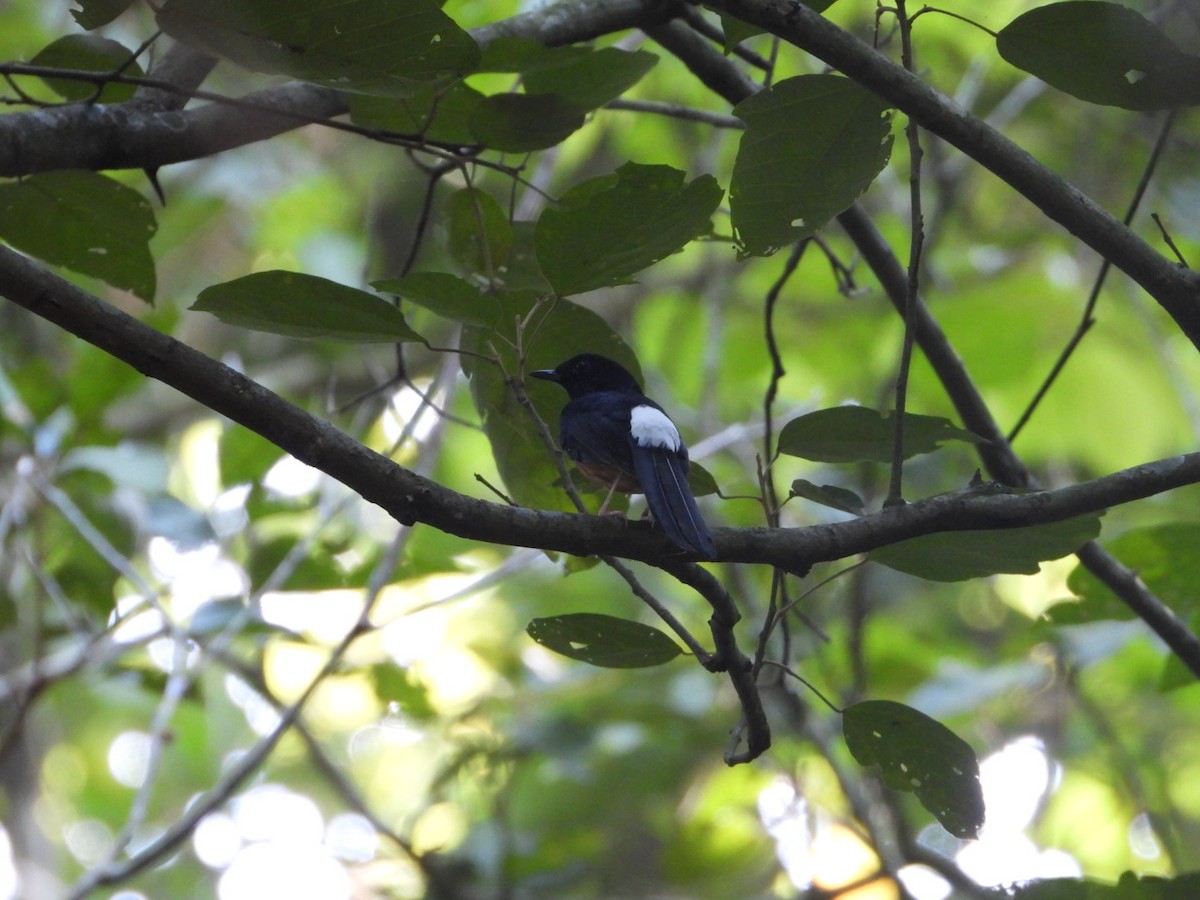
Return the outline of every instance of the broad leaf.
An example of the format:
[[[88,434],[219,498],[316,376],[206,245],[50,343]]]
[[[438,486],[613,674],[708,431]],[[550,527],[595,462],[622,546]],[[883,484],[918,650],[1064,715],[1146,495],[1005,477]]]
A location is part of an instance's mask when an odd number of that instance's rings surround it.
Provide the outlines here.
[[[1018,17],[997,35],[997,50],[1004,59],[1059,89],[1088,102],[1138,110],[1160,109],[1200,103],[1200,58],[1182,52],[1159,27],[1137,11],[1115,3],[1096,0],[1073,0],[1038,7]]]
[[[694,496],[705,496],[718,493],[719,488],[715,479],[709,471],[695,461],[691,461],[688,473],[688,484]]]
[[[484,98],[481,93],[460,82],[447,87],[435,86],[427,87],[406,98],[383,97],[355,94],[349,96],[351,117],[356,125],[421,136],[432,142],[468,146],[476,143],[477,139],[470,126],[470,116]]]
[[[807,75],[786,79],[736,105],[734,113],[747,124],[736,158],[730,188],[731,219],[743,254],[764,255],[812,234],[858,199],[888,160],[892,143],[887,104],[849,79],[832,75]]]
[[[1139,577],[1155,595],[1185,619],[1200,611],[1200,599],[1197,595],[1197,587],[1200,583],[1200,523],[1175,522],[1130,530],[1104,543],[1104,548],[1121,563],[1137,572]],[[1050,608],[1047,615],[1055,624],[1068,624],[1105,619],[1131,620],[1135,614],[1092,574],[1080,564],[1069,576],[1067,586],[1082,602],[1066,603]]]
[[[657,56],[643,51],[626,51],[611,47],[596,50],[559,65],[540,68],[527,74],[524,80],[524,88],[527,94],[555,94],[582,110],[594,109],[621,95],[640,80],[657,62]]]
[[[74,0],[81,9],[70,12],[80,26],[87,30],[92,30],[107,24],[116,18],[132,4],[133,0]]]
[[[638,622],[599,614],[579,613],[531,620],[526,630],[531,638],[545,647],[570,658],[607,668],[638,668],[665,664],[682,653],[677,644],[662,631]]]
[[[469,274],[477,274],[493,279],[505,264],[514,238],[507,214],[490,194],[471,188],[466,188],[454,193],[446,202],[445,215],[448,221],[448,248],[453,259]]]
[[[893,701],[864,701],[844,710],[843,731],[848,748],[862,766],[879,765],[885,784],[894,789],[915,794],[919,801],[951,834],[961,839],[976,837],[985,814],[977,757],[970,746],[942,724],[915,709]]]
[[[130,61],[131,51],[118,42],[94,35],[73,34],[62,37],[41,50],[31,61],[33,65],[93,72],[110,73],[123,68],[123,74],[138,76],[143,74],[142,68],[135,62]],[[46,84],[63,98],[72,101],[86,100],[95,97],[98,102],[111,103],[123,101],[132,97],[136,89],[135,85],[112,83],[104,85],[96,97],[96,85],[89,82],[63,78],[45,78]]]
[[[1099,516],[1082,516],[1060,522],[1015,529],[945,532],[917,537],[870,552],[869,559],[893,569],[933,581],[958,581],[995,574],[1033,574],[1039,571],[1041,561],[1062,558],[1100,534],[1101,524]]]
[[[148,301],[153,299],[156,282],[154,264],[148,244],[157,227],[150,203],[140,193],[98,173],[78,170],[61,170],[34,175],[19,181],[0,184],[0,237],[18,250],[125,289]]]
[[[790,496],[803,498],[831,508],[857,515],[862,515],[864,508],[864,502],[857,494],[850,490],[833,485],[817,485],[810,481],[803,479],[798,479],[792,482]]]
[[[612,175],[590,179],[565,194],[557,208],[547,208],[540,217],[535,234],[535,249],[542,271],[559,295],[577,294],[605,286],[628,283],[631,276],[684,247],[689,241],[706,231],[723,193],[714,178],[704,174],[685,186],[684,173],[667,166],[650,166],[627,163]]]
[[[345,91],[396,97],[408,96],[436,82],[471,71],[479,58],[479,46],[431,0],[342,0],[336,3],[312,0],[167,0],[158,16],[159,26],[172,37],[257,71],[282,74]]]
[[[815,461],[836,463],[855,462],[891,462],[893,454],[894,415],[859,406],[842,406],[815,411],[790,421],[780,430],[778,452]],[[970,432],[955,426],[945,418],[906,413],[904,420],[904,458],[935,451],[946,441],[981,442],[981,438]]]
[[[475,325],[487,328],[495,325],[501,309],[494,297],[483,293],[468,282],[449,273],[431,272],[410,273],[399,279],[390,279],[371,283],[372,287],[382,292],[392,293],[448,319],[467,325]]]
[[[1089,879],[1063,878],[1042,879],[1014,887],[1012,895],[1013,900],[1193,900],[1200,895],[1200,873],[1194,872],[1183,874],[1172,878],[1152,875],[1140,875],[1127,871],[1122,874],[1116,885]]]
[[[478,143],[492,149],[509,152],[529,152],[555,146],[584,125],[584,113],[576,105],[554,94],[533,94],[505,93],[486,97],[475,106],[469,117],[470,127]]]
[[[504,292],[497,296],[500,312],[497,329],[469,328],[463,334],[463,348],[488,358],[498,354],[504,369],[473,357],[463,357],[463,368],[471,380],[471,392],[485,432],[491,444],[494,460],[507,490],[516,502],[527,507],[575,511],[559,481],[559,474],[551,454],[539,436],[528,411],[519,404],[504,374],[517,371],[518,364],[512,347],[515,337],[513,324],[517,317],[530,319],[524,335],[528,353],[527,370],[552,368],[579,352],[597,352],[612,357],[636,375],[640,372],[635,356],[618,334],[596,313],[562,298],[552,303],[540,302],[535,292]],[[558,436],[558,416],[568,397],[559,386],[536,379],[526,379],[526,387],[539,416],[547,423],[556,441]],[[597,496],[593,504],[598,508],[603,496]]]
[[[252,274],[204,289],[190,309],[211,313],[228,324],[264,332],[305,339],[372,343],[423,342],[423,338],[410,328],[397,308],[378,296],[311,275],[277,270]]]

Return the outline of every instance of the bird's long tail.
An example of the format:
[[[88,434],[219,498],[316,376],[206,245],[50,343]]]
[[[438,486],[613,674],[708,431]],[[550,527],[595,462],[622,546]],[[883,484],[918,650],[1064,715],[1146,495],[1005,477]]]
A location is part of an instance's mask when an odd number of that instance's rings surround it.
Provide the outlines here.
[[[687,461],[674,454],[644,450],[633,455],[635,472],[645,494],[649,510],[657,523],[677,545],[706,559],[712,559],[716,556],[711,534],[701,515],[687,480]]]

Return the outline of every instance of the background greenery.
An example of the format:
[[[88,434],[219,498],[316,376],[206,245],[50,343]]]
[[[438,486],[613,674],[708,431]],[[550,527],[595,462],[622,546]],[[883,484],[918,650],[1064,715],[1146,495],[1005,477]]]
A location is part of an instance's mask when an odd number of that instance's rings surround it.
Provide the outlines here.
[[[706,566],[735,598],[750,654],[772,610],[797,602],[761,648],[838,706],[895,700],[934,717],[983,759],[988,820],[978,842],[953,838],[915,796],[859,763],[818,695],[776,666],[755,669],[774,739],[765,756],[726,766],[728,736],[743,713],[728,676],[707,672],[688,655],[654,668],[600,668],[553,653],[525,635],[530,620],[591,612],[663,626],[611,568],[594,559],[454,536],[455,529],[404,524],[267,440],[9,302],[0,307],[0,897],[937,897],[1059,874],[1109,883],[1200,868],[1200,694],[1186,665],[1070,555],[1033,574],[927,581],[855,554],[820,563],[805,577],[742,562]],[[124,74],[157,75],[174,37],[225,59],[195,77],[178,76],[192,112],[298,79],[359,93],[295,95],[309,118],[273,126],[266,112],[223,120],[220,113],[180,138],[182,149],[138,143],[135,123],[112,112],[179,108],[170,96],[109,84],[99,106],[77,78],[48,82],[7,67],[0,238],[153,328],[169,332],[437,483],[488,501],[570,511],[553,459],[505,376],[594,349],[636,363],[720,490],[701,501],[712,524],[737,529],[846,522],[855,515],[802,499],[769,508],[797,479],[852,491],[877,512],[888,491],[888,465],[764,445],[764,404],[773,389],[771,436],[790,419],[845,403],[890,410],[905,330],[859,246],[836,221],[791,251],[861,194],[858,206],[904,265],[913,238],[904,115],[786,42],[759,33],[722,55],[720,18],[703,8],[570,3],[515,19],[515,5],[449,0],[444,13],[487,49],[480,55],[430,4],[0,3],[0,59],[106,72],[156,33],[160,35]],[[1131,228],[1171,261],[1155,213],[1184,259],[1200,259],[1199,140],[1189,95],[1151,95],[1162,58],[1154,23],[1185,53],[1200,50],[1191,2],[1135,2],[1136,23],[1092,37],[1150,85],[1131,100],[1122,86],[1092,97],[1095,80],[1050,87],[1003,59],[988,32],[951,15],[922,14],[911,23],[916,72],[1120,218],[1162,147]],[[1005,432],[1027,408],[1083,317],[1103,260],[973,159],[924,131],[922,296]],[[1200,356],[1178,325],[1118,265],[1100,291],[1094,323],[1013,445],[1039,482],[1049,488],[1192,451],[1200,432]],[[1109,509],[1099,539],[1188,624],[1197,606],[1200,489],[1192,485]],[[969,439],[908,459],[903,491],[910,501],[966,487],[982,463]],[[664,568],[637,566],[637,576],[703,645],[709,642],[706,601]],[[825,14],[893,60],[902,58],[895,10],[846,0]],[[963,423],[942,382],[918,350],[909,382],[908,410]],[[1196,896],[1194,881],[1133,880],[1107,892],[1075,880],[1044,896]],[[956,5],[950,10],[998,32],[1036,3]],[[559,52],[498,40],[506,32],[621,52]],[[560,397],[552,385],[528,387],[552,430]],[[755,83],[788,84],[730,112],[738,92]],[[79,132],[38,130],[52,109],[73,117]],[[826,104],[797,122],[787,108],[815,94]],[[965,551],[951,540],[923,559],[957,563]],[[1039,537],[1030,558],[1004,571],[1030,571],[1049,556]],[[1034,22],[1055,59],[1063,32]],[[775,383],[765,321],[787,373]]]

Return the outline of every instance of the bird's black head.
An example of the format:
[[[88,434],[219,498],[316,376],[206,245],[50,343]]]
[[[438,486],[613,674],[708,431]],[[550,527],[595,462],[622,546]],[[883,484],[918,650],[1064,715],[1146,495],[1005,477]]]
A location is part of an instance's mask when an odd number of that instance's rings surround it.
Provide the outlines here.
[[[641,393],[641,389],[635,378],[623,367],[612,359],[596,354],[580,354],[562,363],[554,369],[533,371],[529,375],[559,384],[566,389],[571,398],[601,391],[626,391]]]

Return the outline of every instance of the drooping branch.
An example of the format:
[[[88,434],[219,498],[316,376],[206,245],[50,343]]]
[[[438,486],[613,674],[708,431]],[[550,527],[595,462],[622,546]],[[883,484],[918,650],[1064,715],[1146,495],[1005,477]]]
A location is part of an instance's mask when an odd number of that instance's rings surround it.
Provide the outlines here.
[[[1140,284],[1168,313],[1193,344],[1200,350],[1200,273],[1187,270],[1152,249],[1142,239],[1088,197],[979,118],[967,112],[920,79],[841,28],[795,0],[713,0],[711,6],[776,35],[815,56],[901,109],[922,127],[938,135],[1001,178],[1042,211]]]
[[[648,523],[512,507],[468,497],[402,467],[350,437],[325,420],[300,409],[244,375],[107,304],[6,247],[0,246],[0,294],[260,435],[306,463],[330,475],[405,524],[422,523],[466,539],[560,551],[580,555],[607,554],[665,565],[682,561],[676,547]],[[773,564],[790,571],[804,571],[815,563],[867,552],[915,536],[951,530],[1005,529],[1059,521],[1200,481],[1200,452],[1150,463],[1067,488],[1024,494],[1007,494],[1000,486],[956,492],[840,523],[786,529],[716,528],[715,544],[721,561]]]

